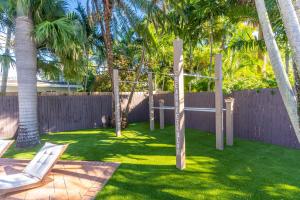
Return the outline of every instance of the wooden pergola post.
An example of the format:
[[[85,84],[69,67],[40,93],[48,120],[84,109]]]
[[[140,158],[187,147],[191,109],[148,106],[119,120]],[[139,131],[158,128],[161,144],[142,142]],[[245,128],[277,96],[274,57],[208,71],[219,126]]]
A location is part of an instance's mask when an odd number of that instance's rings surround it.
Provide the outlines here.
[[[114,69],[113,72],[113,79],[114,85],[113,83],[114,88],[115,104],[115,120],[116,136],[119,137],[121,136],[121,130],[120,107],[119,87],[119,71],[116,69]]]
[[[233,146],[233,139],[234,141],[233,132],[233,113],[234,99],[232,98],[230,98],[225,100],[226,106],[226,144],[230,146]]]
[[[174,48],[174,93],[175,115],[175,120],[176,142],[176,167],[181,170],[182,170],[186,167],[185,156],[185,126],[184,103],[184,81],[183,58],[183,42],[181,39],[177,39],[173,42]]]
[[[154,113],[154,108],[153,110],[154,105],[153,90],[153,82],[152,73],[148,73],[148,79],[149,95],[149,113],[150,125],[150,129],[152,132],[155,128]]]
[[[160,123],[160,129],[164,129],[165,120],[164,119],[164,109],[161,108],[164,107],[164,100],[162,99],[159,100],[159,104],[160,110],[159,108]]]
[[[217,54],[215,58],[215,95],[216,121],[216,149],[221,150],[225,149],[224,148],[224,143],[223,124],[223,101],[222,82],[222,56],[221,54]]]

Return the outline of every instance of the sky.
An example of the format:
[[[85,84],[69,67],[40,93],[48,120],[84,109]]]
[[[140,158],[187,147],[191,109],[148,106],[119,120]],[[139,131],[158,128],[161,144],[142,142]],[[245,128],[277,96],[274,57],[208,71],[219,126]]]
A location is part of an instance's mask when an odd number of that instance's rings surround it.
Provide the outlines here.
[[[70,4],[70,9],[72,9],[72,10],[76,8],[77,6],[77,2],[79,2],[83,5],[85,6],[86,2],[86,0],[68,0],[69,6]]]

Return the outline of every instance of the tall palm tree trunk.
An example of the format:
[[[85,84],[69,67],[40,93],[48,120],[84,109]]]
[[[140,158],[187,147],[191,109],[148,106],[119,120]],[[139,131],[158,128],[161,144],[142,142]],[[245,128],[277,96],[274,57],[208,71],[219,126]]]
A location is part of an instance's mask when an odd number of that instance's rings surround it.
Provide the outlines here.
[[[16,43],[15,50],[16,58],[16,62],[18,81],[18,89],[19,111],[19,126],[16,146],[20,148],[32,147],[40,143],[39,136],[38,124],[37,105],[37,79],[36,75],[37,71],[37,58],[36,45],[34,40],[32,36],[33,28],[33,23],[31,19],[27,16],[20,14],[16,19],[16,32],[15,39]]]
[[[287,43],[285,51],[285,61],[286,71],[287,75],[289,75],[290,61],[290,56],[289,47]]]
[[[112,44],[111,27],[112,9],[112,3],[109,1],[111,0],[103,0],[104,8],[104,13],[105,31],[105,35],[104,33],[106,49],[107,57],[107,64],[111,74],[112,76],[113,69],[113,51]],[[111,80],[113,80],[113,79],[111,75]],[[112,82],[113,84],[113,81]]]
[[[256,8],[258,13],[259,19],[263,32],[264,39],[266,44],[270,59],[277,82],[284,104],[286,108],[293,127],[299,142],[300,140],[299,127],[297,109],[297,103],[296,98],[291,86],[287,75],[285,72],[284,66],[281,58],[280,51],[275,40],[273,31],[272,30],[270,21],[267,14],[267,11],[264,0],[255,0]]]
[[[298,18],[298,22],[299,21],[300,13],[300,0],[296,0],[294,3],[294,6],[296,14]]]
[[[84,86],[84,92],[88,92],[87,90],[87,86],[89,75],[89,55],[87,51],[88,48],[87,47],[83,47],[85,48],[84,51],[84,55],[85,55],[87,60],[86,65],[85,71]]]
[[[113,45],[111,33],[111,23],[112,15],[113,3],[109,0],[102,0],[103,8],[104,6],[104,10],[103,13],[100,9],[98,0],[93,0],[93,4],[95,8],[96,12],[97,19],[100,26],[101,31],[103,35],[104,39],[106,53],[107,65],[110,76],[111,85],[112,91],[112,112],[114,113],[115,110],[114,101],[114,95],[115,95],[113,91],[114,86],[113,81]],[[113,126],[115,122],[114,118],[114,114],[113,115],[112,113],[112,122]]]
[[[104,24],[105,30],[104,37],[106,49],[107,60],[107,64],[111,80],[112,92],[112,111],[114,114],[116,107],[115,109],[115,104],[113,103],[115,100],[115,96],[113,88],[114,88],[113,67],[114,58],[113,57],[113,45],[111,33],[111,25],[112,13],[113,5],[111,1],[109,0],[103,0],[104,10]],[[112,115],[112,125],[115,125],[115,115]]]
[[[6,58],[4,64],[3,68],[3,72],[1,86],[1,92],[0,90],[1,95],[6,95],[7,84],[8,76],[9,71],[10,63]],[[7,58],[10,54],[10,45],[12,32],[11,28],[7,28],[6,42],[5,47],[5,56],[7,56]]]
[[[292,50],[293,51],[297,69],[300,71],[300,25],[298,20],[297,15],[291,0],[278,0],[279,9],[282,16],[283,23],[286,31],[290,46]]]
[[[296,64],[294,54],[292,55],[293,65],[293,72],[295,83],[295,90],[297,98],[297,108],[298,116],[300,116],[300,75],[299,71]],[[300,21],[300,0],[296,0],[294,3],[294,6],[299,23]],[[300,117],[299,118],[299,127],[300,125]],[[287,46],[288,48],[288,45]]]

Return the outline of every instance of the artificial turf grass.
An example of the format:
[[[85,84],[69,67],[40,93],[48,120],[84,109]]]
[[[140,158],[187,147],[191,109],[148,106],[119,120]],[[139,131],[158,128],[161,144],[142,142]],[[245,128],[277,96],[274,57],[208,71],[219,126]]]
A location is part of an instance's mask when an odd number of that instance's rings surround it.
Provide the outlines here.
[[[224,151],[215,151],[215,139],[214,135],[188,129],[186,131],[186,141],[187,167],[184,171],[180,171],[175,168],[175,144],[174,127],[169,126],[162,130],[149,131],[147,123],[132,124],[122,132],[122,137],[116,138],[113,129],[82,130],[50,134],[42,137],[42,142],[71,143],[61,159],[74,160],[80,160],[113,161],[122,163],[117,171],[98,195],[96,199],[300,199],[300,151],[256,142],[237,140],[234,147],[226,147]],[[28,150],[15,150],[12,146],[4,157],[31,159],[39,147]]]

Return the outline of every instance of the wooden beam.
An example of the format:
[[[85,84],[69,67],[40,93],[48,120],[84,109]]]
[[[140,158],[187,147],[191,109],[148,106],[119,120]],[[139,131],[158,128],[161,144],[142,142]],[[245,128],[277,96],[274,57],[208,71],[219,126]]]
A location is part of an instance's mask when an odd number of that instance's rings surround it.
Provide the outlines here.
[[[226,144],[229,146],[233,146],[233,139],[234,141],[233,132],[233,113],[234,99],[232,98],[230,98],[225,100],[226,106]]]
[[[174,93],[175,115],[175,120],[176,142],[176,167],[181,170],[182,170],[186,167],[185,156],[185,126],[184,103],[184,81],[183,58],[183,42],[181,39],[177,39],[173,42],[174,48]]]
[[[160,123],[160,129],[164,129],[165,122],[164,117],[164,109],[159,109]],[[165,100],[161,99],[159,101],[159,107],[162,107],[160,108],[164,107],[164,101]]]
[[[116,69],[114,69],[113,72],[114,91],[115,100],[114,104],[115,102],[115,120],[116,136],[119,137],[121,136],[121,126],[120,105],[119,88],[119,71]]]
[[[222,56],[221,54],[217,54],[215,58],[215,97],[216,117],[216,148],[219,150],[223,150],[224,148],[224,143],[223,124],[223,101],[222,82]]]
[[[150,125],[150,129],[152,132],[155,128],[154,115],[154,108],[153,110],[154,105],[153,90],[153,82],[152,73],[148,73],[148,79],[149,95],[149,113]]]

